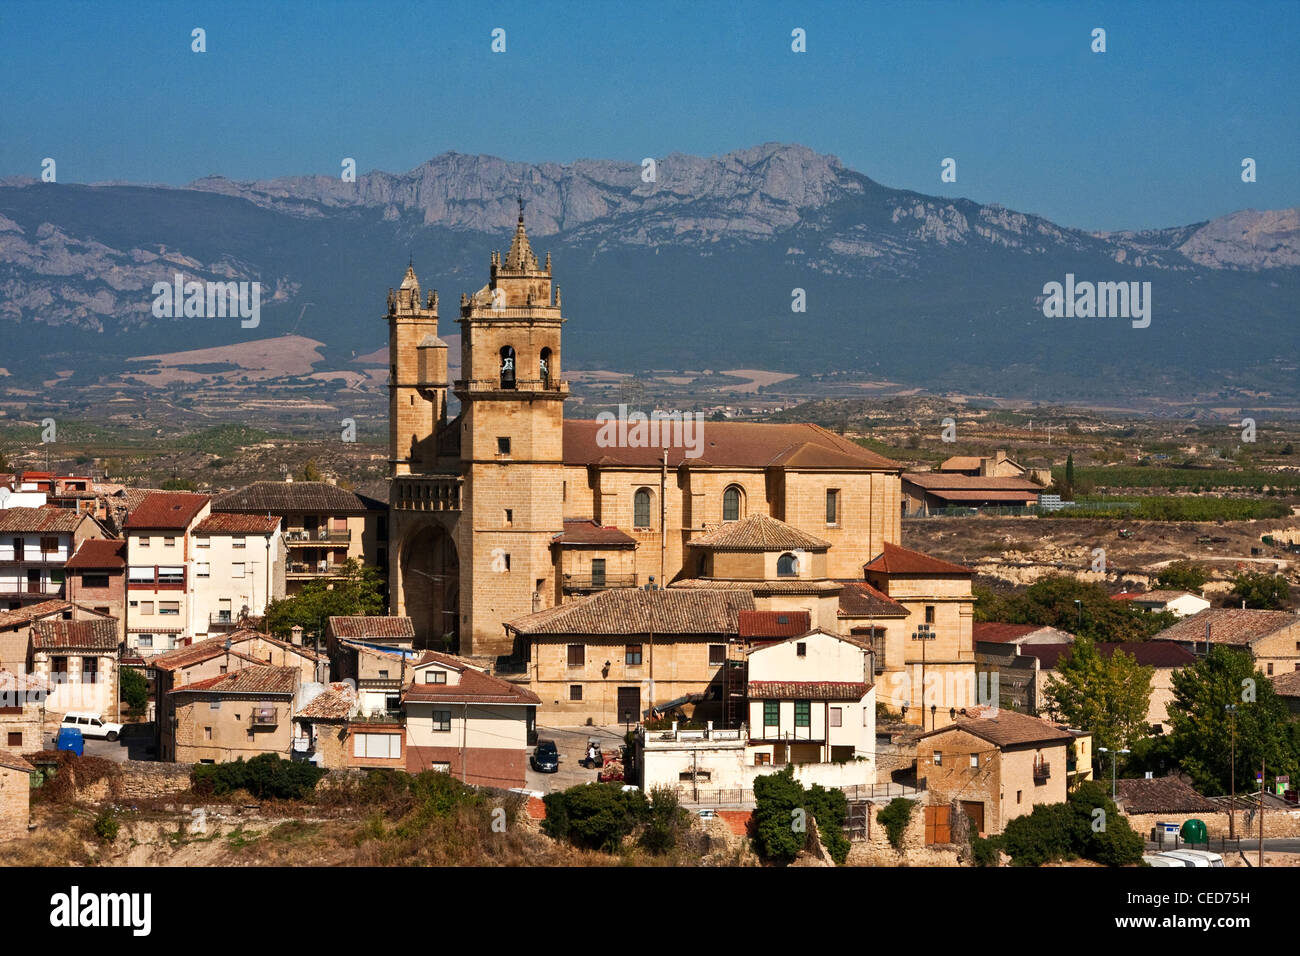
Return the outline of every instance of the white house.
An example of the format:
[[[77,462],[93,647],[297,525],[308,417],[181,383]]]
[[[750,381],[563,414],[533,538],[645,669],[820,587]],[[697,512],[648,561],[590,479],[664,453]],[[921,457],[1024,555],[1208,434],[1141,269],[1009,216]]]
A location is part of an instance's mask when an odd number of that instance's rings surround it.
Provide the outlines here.
[[[232,513],[211,513],[193,528],[191,558],[193,573],[191,579],[193,633],[196,638],[225,632],[237,626],[243,615],[261,616],[270,600],[285,597],[285,551],[278,516]]]
[[[1124,592],[1114,596],[1116,600],[1126,600],[1144,609],[1156,611],[1170,611],[1180,618],[1196,614],[1211,607],[1211,601],[1190,592],[1177,590],[1155,590],[1146,592]]]

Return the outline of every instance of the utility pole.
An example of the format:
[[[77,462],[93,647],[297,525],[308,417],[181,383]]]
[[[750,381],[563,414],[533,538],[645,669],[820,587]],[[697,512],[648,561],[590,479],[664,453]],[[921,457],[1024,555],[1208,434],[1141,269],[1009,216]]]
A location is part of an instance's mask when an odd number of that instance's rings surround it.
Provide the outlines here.
[[[661,476],[661,546],[660,575],[659,582],[661,588],[666,584],[666,494],[668,450],[665,446],[663,453]]]
[[[1235,715],[1238,707],[1234,704],[1227,704],[1224,709],[1229,714],[1230,728],[1230,742],[1231,792],[1229,808],[1230,824],[1230,831],[1229,838],[1235,839]]]
[[[1260,787],[1259,800],[1259,835],[1258,866],[1262,868],[1264,866],[1263,845],[1264,823],[1264,798],[1265,776],[1265,761],[1261,759]]]

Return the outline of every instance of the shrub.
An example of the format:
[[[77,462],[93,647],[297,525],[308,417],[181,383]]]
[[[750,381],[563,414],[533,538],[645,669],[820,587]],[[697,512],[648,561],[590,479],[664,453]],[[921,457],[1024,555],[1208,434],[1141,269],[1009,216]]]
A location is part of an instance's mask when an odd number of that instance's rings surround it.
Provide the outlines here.
[[[793,823],[796,818],[795,811],[803,809],[803,786],[793,779],[793,768],[788,766],[782,772],[758,776],[754,782],[756,805],[754,819],[757,849],[761,856],[778,863],[789,863],[807,843],[807,832],[796,832]]]
[[[897,850],[901,850],[904,834],[909,823],[916,801],[900,797],[894,799],[877,813],[877,822],[884,826],[890,845]]]
[[[147,681],[143,674],[133,668],[127,667],[121,667],[120,674],[122,699],[127,705],[130,715],[136,717],[142,716],[146,709],[148,701],[148,688]]]
[[[1079,820],[1070,804],[1037,804],[1032,813],[1012,819],[1006,826],[1003,835],[1003,846],[1016,866],[1038,866],[1051,861],[1073,859],[1079,855],[1077,848],[1086,838],[1078,831]]]
[[[618,783],[597,783],[578,786],[545,795],[546,818],[543,822],[543,831],[554,838],[566,840],[577,847],[612,852],[649,815],[650,807],[641,791],[623,791]]]
[[[975,833],[971,834],[971,847],[974,864],[978,867],[991,867],[998,866],[1000,862],[1001,839],[996,836],[982,837]]]
[[[675,847],[678,843],[682,834],[689,826],[689,814],[680,806],[676,790],[666,787],[656,787],[651,791],[648,821],[639,841],[641,846],[655,854],[663,854]]]
[[[825,789],[815,783],[807,792],[807,805],[816,820],[821,841],[836,864],[842,865],[846,862],[850,848],[850,842],[844,834],[844,827],[847,817],[847,799],[840,789]]]
[[[256,755],[247,762],[240,758],[232,762],[196,765],[191,772],[192,787],[197,795],[222,796],[243,788],[256,798],[301,799],[314,790],[326,771],[310,763],[284,760],[272,752]]]
[[[111,809],[105,807],[94,821],[93,827],[96,834],[101,840],[110,843],[115,841],[119,833],[120,825]]]

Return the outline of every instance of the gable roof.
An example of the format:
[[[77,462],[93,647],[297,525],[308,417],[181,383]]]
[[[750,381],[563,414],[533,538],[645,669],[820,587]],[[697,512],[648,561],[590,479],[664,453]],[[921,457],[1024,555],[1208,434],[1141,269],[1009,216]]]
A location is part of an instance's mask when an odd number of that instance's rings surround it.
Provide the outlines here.
[[[334,682],[299,709],[294,715],[296,719],[331,721],[343,721],[350,717],[358,701],[358,694],[349,682]]]
[[[121,539],[105,539],[91,538],[83,541],[65,565],[65,569],[73,570],[78,569],[122,569],[126,566],[125,554],[126,542]]]
[[[211,500],[208,495],[183,492],[156,491],[149,493],[129,515],[125,527],[130,530],[185,530],[197,515]]]
[[[173,671],[186,668],[224,654],[224,642],[229,639],[232,645],[232,656],[258,664],[269,663],[249,653],[233,650],[233,648],[256,640],[313,661],[326,660],[326,655],[318,653],[313,649],[287,642],[248,628],[242,628],[225,635],[214,636],[150,657],[149,664],[154,668]]]
[[[70,609],[74,606],[66,601],[56,599],[28,605],[0,613],[0,629],[29,623],[43,617],[61,613]]]
[[[35,772],[36,768],[27,761],[20,755],[5,751],[0,750],[0,767],[13,770],[25,772],[29,774]]]
[[[1152,641],[1175,641],[1190,643],[1206,641],[1206,625],[1209,624],[1209,643],[1237,646],[1247,646],[1268,635],[1300,622],[1300,617],[1287,611],[1228,608],[1210,608],[1186,617],[1151,637]]]
[[[404,697],[405,702],[422,703],[461,703],[535,705],[540,703],[540,699],[532,692],[521,686],[472,668],[464,668],[461,672],[456,684],[413,683],[407,686]]]
[[[1188,591],[1180,590],[1161,589],[1142,592],[1121,592],[1111,596],[1115,600],[1135,601],[1147,603],[1169,603],[1181,597],[1188,596],[1204,600],[1205,599]]]
[[[1156,641],[1134,641],[1130,642],[1099,642],[1095,644],[1098,654],[1104,659],[1110,659],[1117,649],[1134,658],[1139,665],[1161,668],[1181,668],[1195,662],[1196,656],[1176,642]],[[1067,658],[1075,645],[1068,643],[1052,644],[1031,644],[1020,647],[1019,652],[1022,656],[1032,656],[1038,658],[1043,669],[1055,669],[1063,658]]]
[[[696,425],[702,444],[702,457],[695,459],[684,458],[686,449],[680,440],[668,446],[670,466],[706,467],[793,468],[824,468],[840,470],[901,471],[901,465],[817,425],[802,423],[707,422]],[[567,465],[620,465],[658,469],[662,465],[663,444],[644,447],[604,447],[599,436],[606,423],[592,420],[565,420],[563,424],[563,459]],[[682,439],[685,428],[668,427],[671,423],[659,421],[660,433],[669,432],[668,438]]]
[[[742,640],[759,639],[781,639],[807,633],[811,628],[810,611],[757,611],[741,610],[738,615],[738,635]]]
[[[328,482],[294,481],[290,482],[258,481],[239,489],[218,496],[213,503],[213,510],[218,512],[279,513],[305,512],[338,515],[361,515],[372,509],[362,497]]]
[[[209,534],[270,534],[279,528],[280,518],[271,515],[235,512],[210,513],[194,529],[196,533]]]
[[[39,621],[34,624],[31,637],[32,648],[39,650],[66,649],[114,651],[121,643],[118,636],[118,620],[110,617],[97,617],[92,619]]]
[[[248,667],[172,689],[170,694],[205,693],[260,694],[280,696],[292,696],[297,688],[299,673],[297,668],[260,665]]]
[[[971,575],[975,573],[972,569],[935,558],[885,541],[882,552],[864,566],[864,571],[877,572],[887,574],[949,575]]]
[[[378,616],[330,616],[328,623],[328,633],[337,638],[355,640],[414,640],[415,634],[412,619],[404,616]]]
[[[865,581],[855,579],[841,582],[843,586],[839,596],[837,618],[906,617],[909,613],[904,606],[881,592]]]
[[[1116,801],[1126,814],[1161,813],[1213,812],[1219,809],[1217,805],[1196,791],[1187,783],[1176,777],[1170,776],[1158,778],[1118,779],[1115,783],[1117,797]]]
[[[564,530],[552,540],[564,545],[593,545],[620,548],[635,548],[636,542],[634,538],[614,526],[603,526],[590,519],[564,518]]]
[[[975,476],[949,472],[935,472],[903,472],[901,476],[902,480],[930,492],[947,491],[960,492],[1023,492],[1036,495],[1042,491],[1042,487],[1026,478],[1008,477]]]
[[[1074,739],[1074,735],[1045,720],[1000,707],[995,713],[990,710],[987,716],[960,718],[952,724],[921,735],[921,739],[958,730],[966,731],[1000,748],[1043,743],[1063,743]]]
[[[974,622],[972,630],[974,642],[997,643],[1015,643],[1028,636],[1043,633],[1060,635],[1072,639],[1073,635],[1067,632],[1051,626],[1027,624],[1014,624],[1002,622]],[[1059,640],[1045,643],[1069,643],[1069,641]]]
[[[823,551],[831,548],[829,543],[782,521],[760,512],[749,515],[735,522],[726,522],[719,527],[687,542],[688,546],[723,551],[786,551],[800,549],[810,551]]]
[[[89,515],[58,507],[14,507],[0,510],[0,533],[72,533],[83,520],[92,520]]]
[[[740,611],[754,610],[752,593],[745,590],[712,590],[675,588],[652,591],[626,588],[605,590],[579,600],[542,610],[507,623],[508,630],[527,636],[560,635],[606,636],[643,635],[697,635],[712,634],[733,636],[738,634]]]
[[[870,691],[872,684],[863,682],[820,681],[810,682],[783,681],[756,681],[747,683],[747,696],[754,700],[791,699],[802,700],[859,701]]]

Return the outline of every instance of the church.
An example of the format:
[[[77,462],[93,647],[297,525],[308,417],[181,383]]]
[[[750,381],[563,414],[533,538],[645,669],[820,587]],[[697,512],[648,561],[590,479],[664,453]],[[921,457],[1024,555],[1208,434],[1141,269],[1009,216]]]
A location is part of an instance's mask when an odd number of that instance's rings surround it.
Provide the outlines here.
[[[662,428],[659,444],[611,441],[600,421],[565,419],[569,387],[563,376],[563,312],[549,254],[543,266],[530,246],[522,209],[508,251],[491,253],[487,284],[460,299],[460,378],[449,381],[447,343],[439,337],[438,292],[423,294],[412,265],[388,299],[390,382],[390,613],[411,617],[418,644],[466,655],[516,658],[534,625],[556,635],[614,590],[638,588],[680,616],[694,594],[734,634],[739,611],[806,613],[810,626],[857,636],[877,646],[878,675],[893,643],[892,668],[901,672],[912,651],[903,639],[913,619],[944,628],[950,648],[930,647],[932,670],[948,664],[974,674],[969,570],[900,549],[901,465],[816,425],[705,421],[688,447],[681,429]],[[890,598],[890,564],[905,581],[905,602]],[[448,390],[459,400],[459,415],[449,417]],[[941,586],[917,584],[928,571]],[[740,592],[705,601],[708,592]]]

